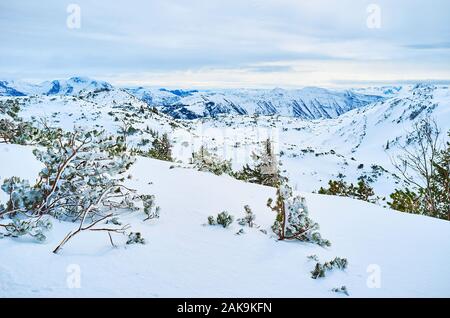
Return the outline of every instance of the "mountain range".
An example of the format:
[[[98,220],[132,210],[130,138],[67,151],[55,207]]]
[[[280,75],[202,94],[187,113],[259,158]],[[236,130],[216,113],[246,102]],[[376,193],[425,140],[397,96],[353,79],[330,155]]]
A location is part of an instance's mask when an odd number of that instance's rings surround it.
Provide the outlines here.
[[[192,119],[206,117],[216,117],[222,115],[275,115],[288,116],[310,120],[314,119],[335,118],[351,110],[385,99],[387,95],[399,92],[396,88],[386,88],[381,91],[372,90],[367,93],[354,90],[332,90],[314,87],[306,87],[301,89],[289,90],[279,88],[273,89],[183,90],[179,89],[175,90],[138,87],[134,88],[120,88],[103,81],[94,80],[86,77],[73,77],[66,80],[56,80],[35,84],[17,81],[0,81],[0,96],[62,95],[69,96],[80,96],[103,90],[110,91],[118,90],[125,91],[143,101],[151,107],[155,107],[161,111],[177,119]]]

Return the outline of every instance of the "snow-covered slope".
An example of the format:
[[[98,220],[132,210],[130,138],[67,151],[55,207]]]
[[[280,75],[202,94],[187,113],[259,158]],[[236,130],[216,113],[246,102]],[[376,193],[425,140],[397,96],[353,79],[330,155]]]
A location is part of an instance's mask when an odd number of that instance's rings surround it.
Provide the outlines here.
[[[201,117],[213,117],[224,114],[233,115],[274,115],[289,116],[306,119],[334,118],[348,111],[382,99],[380,96],[355,93],[351,91],[333,91],[321,88],[308,87],[303,89],[293,90],[276,89],[270,90],[244,89],[209,91],[179,91],[155,90],[141,88],[128,90],[133,94],[145,101],[150,105],[155,106],[175,118],[190,119]]]
[[[153,141],[152,132],[163,133],[169,133],[173,135],[188,135],[188,127],[182,123],[176,121],[171,117],[162,113],[156,113],[151,110],[146,103],[138,99],[123,89],[113,88],[106,90],[85,91],[75,96],[59,95],[38,95],[15,97],[0,97],[0,102],[11,100],[17,100],[21,109],[19,115],[24,119],[35,123],[44,121],[48,126],[59,127],[65,130],[72,130],[75,126],[90,129],[103,129],[112,134],[118,134],[125,128],[131,126],[137,130],[129,134],[127,141],[129,145],[134,146],[143,140]]]
[[[274,189],[241,182],[225,176],[220,177],[187,169],[172,168],[170,163],[141,158],[131,169],[128,184],[144,193],[153,193],[162,209],[160,220],[143,222],[143,216],[138,212],[122,216],[122,220],[132,225],[134,231],[140,231],[147,240],[147,245],[124,246],[125,237],[118,235],[112,236],[119,248],[112,248],[106,234],[97,232],[83,233],[71,241],[58,256],[50,252],[75,224],[56,221],[46,243],[37,244],[25,238],[0,240],[0,297],[97,297],[101,296],[124,297],[346,297],[332,292],[332,288],[346,285],[351,297],[450,297],[450,271],[448,267],[450,243],[450,223],[422,216],[403,214],[351,199],[305,194],[312,218],[320,223],[322,235],[333,242],[332,248],[326,249],[310,244],[280,242],[270,235],[270,228],[275,216],[265,205],[267,198],[274,195]],[[39,169],[31,153],[31,148],[12,145],[0,145],[0,158],[8,158],[7,165],[0,164],[0,178],[16,175],[33,179]],[[246,228],[244,235],[234,235],[240,228],[236,223],[228,229],[203,225],[207,217],[225,210],[237,217],[243,216],[246,203],[250,205],[256,215],[256,223],[269,232],[267,236],[257,229]],[[324,279],[312,280],[309,275],[315,263],[306,258],[312,254],[317,254],[322,262],[338,256],[348,258],[349,266],[345,271],[334,270]],[[71,275],[80,270],[81,288],[69,288]]]
[[[435,119],[444,136],[450,129],[450,91],[447,86],[417,85],[402,90],[392,98],[371,104],[365,107],[353,110],[333,119],[312,120],[303,120],[291,117],[268,116],[257,118],[249,116],[226,116],[215,119],[201,119],[192,121],[198,133],[209,147],[216,150],[220,155],[232,159],[238,167],[248,162],[251,152],[260,147],[259,142],[270,136],[277,144],[284,170],[303,191],[316,191],[327,184],[330,179],[336,179],[339,174],[345,175],[348,181],[355,182],[359,176],[366,176],[375,181],[373,185],[378,195],[387,196],[398,186],[399,180],[393,175],[397,172],[392,165],[391,159],[400,153],[399,146],[405,144],[414,125],[426,117]]]
[[[162,112],[154,113],[148,105],[149,101],[145,102],[135,96],[139,92],[146,91],[141,89],[133,92],[118,88],[86,92],[74,96],[56,95],[49,96],[45,95],[18,97],[2,97],[0,100],[11,99],[19,99],[22,110],[20,115],[28,120],[36,120],[43,117],[52,125],[71,130],[74,125],[95,128],[104,128],[112,133],[118,133],[123,126],[122,119],[128,114],[133,126],[139,130],[127,139],[133,145],[153,140],[148,131],[168,132],[174,145],[173,155],[177,160],[188,161],[193,151],[198,149],[203,142],[220,156],[232,159],[235,169],[240,169],[245,163],[251,163],[251,153],[260,146],[259,142],[270,136],[276,141],[285,172],[302,191],[316,191],[340,174],[344,174],[349,182],[356,182],[358,177],[366,176],[375,181],[373,185],[378,195],[387,196],[398,186],[399,180],[394,176],[396,172],[391,163],[391,158],[398,154],[398,145],[404,143],[414,124],[427,116],[435,118],[444,133],[450,129],[450,91],[448,86],[422,85],[403,88],[392,97],[349,111],[336,118],[316,120],[306,120],[290,116],[274,116],[222,115],[215,118],[201,118],[194,120],[176,120]],[[191,91],[175,91],[157,90],[160,99],[168,101],[174,98],[194,98],[201,92]],[[253,96],[250,90],[248,98]]]

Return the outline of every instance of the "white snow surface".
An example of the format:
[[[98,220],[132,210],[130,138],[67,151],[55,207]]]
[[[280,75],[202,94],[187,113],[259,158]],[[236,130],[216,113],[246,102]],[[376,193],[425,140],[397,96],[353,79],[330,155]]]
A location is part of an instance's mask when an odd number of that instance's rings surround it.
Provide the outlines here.
[[[129,172],[132,177],[127,184],[142,193],[155,194],[161,210],[161,219],[143,223],[144,212],[127,213],[121,216],[121,220],[132,225],[132,230],[141,232],[147,241],[146,245],[124,245],[125,237],[120,235],[112,236],[118,248],[112,248],[105,233],[82,233],[67,244],[59,255],[50,252],[76,224],[54,221],[46,242],[40,245],[28,238],[0,240],[0,297],[277,297],[347,297],[330,291],[333,287],[347,286],[351,297],[450,297],[450,271],[448,264],[450,257],[450,222],[420,216],[399,213],[370,204],[350,199],[302,193],[306,198],[312,218],[320,223],[322,236],[331,240],[333,246],[325,249],[312,244],[296,242],[279,242],[269,233],[275,216],[266,206],[267,199],[275,194],[274,189],[238,181],[226,176],[220,177],[183,168],[170,168],[174,164],[140,157]],[[41,166],[31,154],[32,148],[13,145],[0,145],[0,179],[16,175],[33,180]],[[245,228],[245,235],[234,235],[241,228],[236,223],[227,229],[205,225],[208,216],[227,211],[236,217],[243,217],[245,204],[250,205],[256,215],[256,223],[268,231],[267,236],[255,228]],[[322,279],[314,280],[309,276],[316,263],[306,257],[316,253],[322,262],[330,260],[337,256],[348,258],[349,266],[345,271],[335,270]],[[68,288],[73,266],[81,271],[81,288]],[[371,277],[373,269],[379,269],[380,288],[369,288],[367,282]]]

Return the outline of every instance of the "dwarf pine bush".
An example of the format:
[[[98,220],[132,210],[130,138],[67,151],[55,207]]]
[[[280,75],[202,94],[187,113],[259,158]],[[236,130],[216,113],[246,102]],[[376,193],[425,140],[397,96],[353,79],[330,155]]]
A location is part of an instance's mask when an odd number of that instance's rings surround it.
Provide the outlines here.
[[[228,214],[228,212],[224,211],[220,213],[219,213],[215,219],[213,216],[209,216],[208,219],[208,224],[211,225],[220,225],[225,228],[229,227],[232,223],[234,219],[232,215]]]
[[[339,196],[348,197],[372,203],[376,203],[381,199],[376,196],[372,187],[363,179],[359,180],[356,186],[352,183],[349,184],[340,178],[339,180],[330,180],[328,184],[328,188],[321,187],[318,192],[319,194]]]
[[[127,188],[123,183],[124,179],[123,175],[134,162],[134,158],[127,153],[124,146],[118,138],[108,135],[102,131],[84,131],[76,128],[73,132],[64,132],[59,129],[48,129],[46,136],[45,148],[37,148],[33,152],[37,159],[42,162],[44,167],[40,172],[37,181],[32,187],[28,181],[13,177],[5,180],[1,188],[9,198],[6,204],[0,206],[0,217],[8,216],[12,221],[1,226],[0,231],[5,236],[15,236],[28,234],[38,239],[45,238],[40,229],[43,228],[42,217],[48,215],[60,220],[79,222],[78,229],[69,233],[54,252],[58,252],[66,242],[79,232],[89,230],[123,233],[129,227],[93,227],[103,221],[107,221],[115,217],[118,212],[124,210],[135,211],[142,208],[148,219],[159,217],[159,209],[156,205],[154,196],[146,195],[136,195],[135,190]],[[110,225],[116,225],[111,221]]]
[[[127,245],[136,244],[145,244],[146,242],[144,238],[142,236],[140,232],[132,232],[130,233],[129,233],[127,242],[126,243]]]
[[[215,155],[211,153],[204,146],[200,146],[202,147],[196,152],[192,153],[191,163],[196,170],[202,171],[211,172],[217,175],[228,174],[232,174],[233,172],[231,162],[231,160],[222,160]]]
[[[245,205],[244,208],[246,214],[244,218],[241,218],[237,220],[238,224],[242,226],[254,227],[254,222],[256,218],[256,217],[253,213],[249,205]]]
[[[46,237],[44,233],[52,228],[52,224],[49,220],[44,218],[34,219],[23,219],[15,218],[8,224],[0,224],[0,229],[3,228],[4,232],[0,232],[0,238],[5,237],[9,237],[16,238],[28,235],[40,242],[45,241]]]
[[[268,200],[267,204],[271,209],[277,213],[276,219],[272,227],[273,232],[278,236],[279,240],[296,240],[314,243],[320,246],[330,246],[331,244],[330,240],[323,239],[319,231],[319,225],[309,217],[308,209],[304,198],[298,195],[294,195],[291,187],[287,184],[283,182],[277,190],[277,198],[275,202],[271,199]]]
[[[319,262],[317,262],[315,267],[313,271],[311,272],[312,276],[311,276],[313,279],[322,278],[326,276],[326,272],[335,269],[335,268],[343,270],[347,267],[348,263],[347,259],[345,258],[336,257],[336,258],[330,261],[323,264]]]

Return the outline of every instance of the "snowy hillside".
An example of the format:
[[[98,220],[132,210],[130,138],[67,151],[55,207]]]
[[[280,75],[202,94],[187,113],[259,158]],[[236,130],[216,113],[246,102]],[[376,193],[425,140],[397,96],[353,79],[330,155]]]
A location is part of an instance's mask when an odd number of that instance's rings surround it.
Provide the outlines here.
[[[289,117],[267,116],[256,118],[249,116],[227,116],[216,119],[202,119],[194,121],[198,133],[211,149],[216,149],[219,154],[233,160],[237,166],[245,164],[253,150],[259,147],[259,142],[269,136],[277,142],[277,146],[284,169],[301,191],[317,191],[320,186],[325,186],[330,179],[336,179],[339,174],[345,175],[348,181],[353,182],[360,176],[367,176],[374,180],[374,187],[377,193],[384,196],[389,195],[398,186],[399,180],[395,175],[397,172],[392,165],[391,159],[400,153],[399,146],[408,142],[409,133],[415,124],[427,117],[435,119],[444,136],[450,128],[450,91],[447,86],[417,85],[403,90],[392,98],[371,104],[365,107],[348,112],[336,118],[310,121]]]
[[[346,297],[330,289],[346,285],[351,297],[450,297],[448,254],[444,252],[450,249],[450,223],[426,217],[403,214],[351,199],[305,194],[312,217],[320,223],[323,236],[331,240],[333,245],[326,249],[311,244],[296,242],[279,242],[269,233],[275,215],[265,206],[267,198],[275,195],[274,189],[241,182],[225,176],[218,177],[211,174],[180,168],[171,169],[171,164],[141,157],[128,173],[132,176],[126,183],[142,192],[154,193],[161,208],[160,220],[143,222],[143,212],[128,213],[121,218],[141,232],[147,241],[146,245],[124,245],[125,237],[118,234],[112,234],[117,249],[110,246],[107,234],[100,232],[82,233],[67,245],[61,254],[56,255],[50,252],[76,224],[55,221],[46,243],[38,244],[27,238],[0,240],[0,297],[249,297]],[[33,180],[41,166],[31,153],[31,148],[13,145],[0,145],[1,159],[0,178],[16,175]],[[243,206],[249,204],[256,215],[256,223],[269,232],[265,234],[254,228],[245,228],[245,234],[235,235],[241,227],[237,223],[226,229],[204,225],[208,216],[225,210],[237,217],[244,216]],[[345,271],[332,271],[325,278],[316,280],[311,278],[314,262],[306,258],[315,253],[323,262],[338,256],[348,258],[349,266]],[[70,288],[69,276],[75,269],[80,271],[80,288]]]
[[[20,115],[23,119],[37,123],[41,122],[53,127],[59,127],[65,130],[71,130],[75,127],[80,127],[88,129],[103,129],[112,134],[116,134],[132,126],[134,131],[129,132],[127,140],[129,145],[135,145],[143,140],[153,140],[152,132],[163,133],[170,132],[175,135],[189,135],[188,128],[185,124],[176,121],[169,116],[151,111],[147,104],[141,101],[124,90],[113,88],[109,90],[97,90],[83,93],[76,96],[56,95],[49,96],[45,95],[39,95],[15,97],[0,97],[0,102],[16,100],[21,109]]]
[[[309,192],[316,191],[340,174],[344,174],[349,182],[354,182],[361,176],[369,176],[378,195],[387,196],[400,184],[390,160],[398,154],[398,146],[406,142],[413,125],[427,116],[435,119],[443,132],[450,130],[450,91],[447,86],[418,85],[402,88],[394,96],[345,113],[338,117],[318,120],[306,120],[291,116],[273,116],[221,115],[215,118],[201,118],[194,120],[177,120],[161,112],[152,112],[148,104],[135,96],[147,91],[140,89],[132,91],[116,88],[86,92],[74,96],[58,95],[45,95],[14,97],[1,97],[0,101],[18,99],[21,107],[20,117],[34,121],[44,119],[51,125],[67,130],[77,126],[106,129],[110,133],[116,134],[124,128],[124,120],[135,130],[127,139],[130,145],[144,144],[153,139],[152,132],[169,133],[174,146],[173,154],[176,159],[188,163],[192,153],[203,144],[221,157],[232,159],[234,168],[239,169],[251,159],[251,153],[260,147],[260,142],[270,136],[276,143],[285,172],[300,190]],[[199,91],[174,91],[158,90],[159,102],[175,102],[176,98],[195,99]],[[257,91],[249,91],[248,99],[253,98]],[[242,90],[242,99],[246,96]]]

